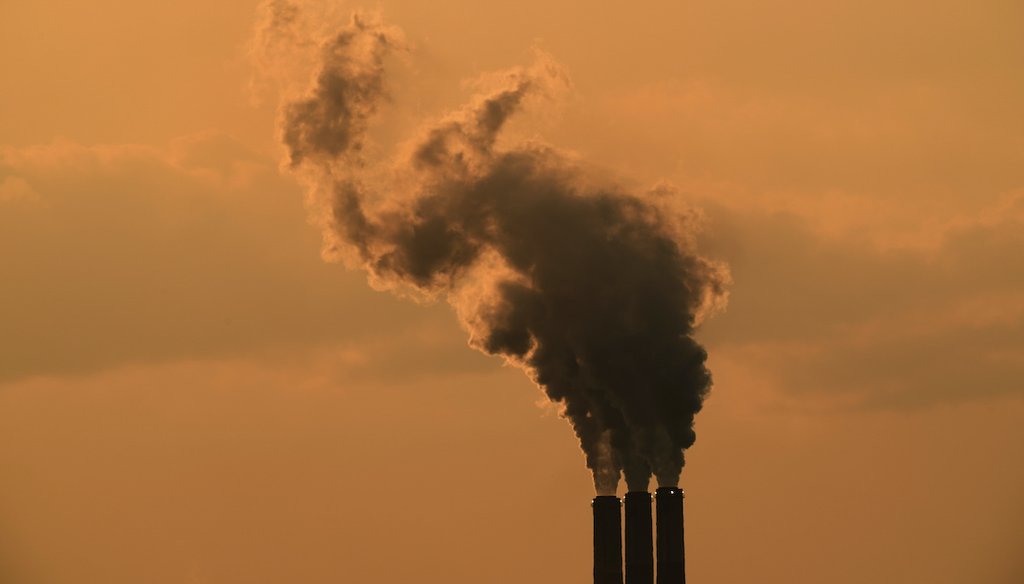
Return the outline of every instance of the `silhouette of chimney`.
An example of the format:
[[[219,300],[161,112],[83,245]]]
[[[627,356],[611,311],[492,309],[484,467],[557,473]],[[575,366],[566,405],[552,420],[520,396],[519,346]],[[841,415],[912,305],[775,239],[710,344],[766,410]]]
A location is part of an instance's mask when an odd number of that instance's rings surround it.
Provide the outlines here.
[[[621,520],[621,502],[619,498],[613,495],[595,497],[592,502],[594,525],[594,584],[623,584]]]
[[[656,491],[657,539],[657,584],[685,584],[685,570],[683,512],[683,490],[673,487],[659,487]]]
[[[652,497],[650,493],[645,491],[635,491],[626,493],[624,498],[625,506],[625,584],[654,584],[654,568],[652,524]]]

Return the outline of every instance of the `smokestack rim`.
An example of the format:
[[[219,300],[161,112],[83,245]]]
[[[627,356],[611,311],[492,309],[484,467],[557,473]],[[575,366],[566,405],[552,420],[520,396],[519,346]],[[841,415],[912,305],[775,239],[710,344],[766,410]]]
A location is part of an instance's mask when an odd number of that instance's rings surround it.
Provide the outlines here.
[[[620,506],[622,505],[622,499],[615,495],[597,495],[592,499],[591,504],[593,508],[599,505],[604,506],[609,506],[613,499],[617,505]]]
[[[654,497],[656,498],[659,496],[667,496],[665,497],[673,496],[686,497],[683,489],[679,487],[658,487],[655,492]]]

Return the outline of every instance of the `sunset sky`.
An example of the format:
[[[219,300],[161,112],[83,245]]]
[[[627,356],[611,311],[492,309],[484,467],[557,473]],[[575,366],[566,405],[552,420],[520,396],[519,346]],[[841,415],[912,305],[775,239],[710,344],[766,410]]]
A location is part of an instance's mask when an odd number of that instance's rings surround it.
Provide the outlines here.
[[[0,5],[0,580],[3,584],[584,583],[591,582],[591,478],[570,427],[521,370],[467,347],[467,335],[446,302],[422,304],[371,288],[365,274],[325,260],[300,177],[283,170],[277,111],[282,89],[307,83],[310,64],[288,53],[252,54],[258,0],[147,2],[31,0]],[[376,149],[395,149],[423,123],[461,106],[493,72],[531,63],[542,52],[564,68],[572,82],[512,122],[510,135],[552,143],[605,180],[641,191],[669,183],[679,200],[701,211],[700,253],[730,266],[729,304],[699,328],[715,381],[685,466],[687,570],[691,583],[1024,583],[1024,4],[1016,0],[582,2],[525,0],[511,2],[382,0],[372,4],[307,2],[325,27],[361,7],[403,30],[410,50],[394,58],[388,101],[373,132]]]

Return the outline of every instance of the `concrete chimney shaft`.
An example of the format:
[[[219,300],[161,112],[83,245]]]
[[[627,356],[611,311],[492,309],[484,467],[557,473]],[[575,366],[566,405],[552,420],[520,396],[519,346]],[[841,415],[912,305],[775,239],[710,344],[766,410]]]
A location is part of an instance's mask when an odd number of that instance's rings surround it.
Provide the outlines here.
[[[596,496],[592,502],[594,525],[594,584],[623,584],[621,501],[617,496]]]
[[[656,490],[657,544],[657,584],[685,584],[684,526],[683,503],[684,494],[681,489],[673,487],[661,487]]]
[[[625,584],[654,584],[654,560],[652,527],[652,497],[650,493],[645,491],[627,493],[624,498],[625,514]]]

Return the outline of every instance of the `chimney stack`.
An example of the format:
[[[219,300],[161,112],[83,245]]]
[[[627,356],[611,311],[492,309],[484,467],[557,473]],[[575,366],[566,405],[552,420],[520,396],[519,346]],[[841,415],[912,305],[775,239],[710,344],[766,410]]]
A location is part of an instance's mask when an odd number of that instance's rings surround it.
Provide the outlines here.
[[[592,502],[594,525],[594,584],[623,584],[621,502],[619,498],[613,495],[595,497]]]
[[[625,504],[625,584],[654,584],[654,568],[652,522],[652,497],[650,493],[645,491],[635,491],[626,493],[624,500]]]
[[[657,584],[685,584],[685,572],[683,512],[683,491],[675,487],[659,487],[656,491],[657,537]]]

